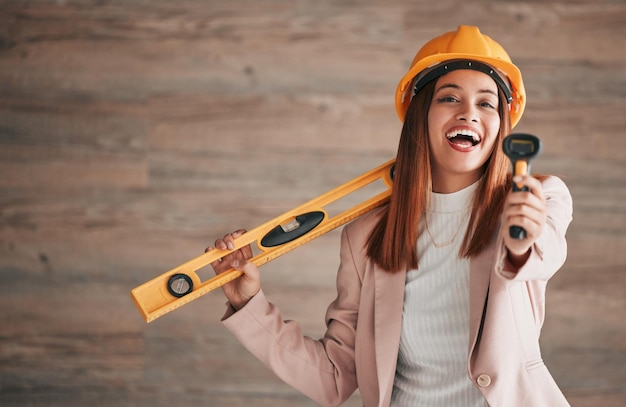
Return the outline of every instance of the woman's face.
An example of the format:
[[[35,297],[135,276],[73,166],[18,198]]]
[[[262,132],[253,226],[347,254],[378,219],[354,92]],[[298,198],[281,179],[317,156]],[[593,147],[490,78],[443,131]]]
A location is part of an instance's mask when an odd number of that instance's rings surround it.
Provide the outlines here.
[[[462,69],[454,71],[442,76],[437,80],[428,116],[429,141],[431,154],[431,166],[434,192],[448,193],[457,191],[476,182],[482,175],[484,165],[493,150],[500,126],[498,89],[494,80],[482,72]]]

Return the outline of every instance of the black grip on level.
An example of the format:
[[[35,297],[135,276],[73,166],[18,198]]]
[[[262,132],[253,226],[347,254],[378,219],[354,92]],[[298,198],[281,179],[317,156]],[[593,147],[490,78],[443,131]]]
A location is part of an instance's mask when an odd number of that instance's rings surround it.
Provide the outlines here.
[[[296,216],[295,219],[299,225],[291,231],[285,232],[282,226],[278,225],[264,236],[261,241],[261,245],[265,247],[273,247],[281,245],[296,239],[304,235],[316,227],[320,223],[321,223],[325,216],[324,212],[318,211],[311,212]]]

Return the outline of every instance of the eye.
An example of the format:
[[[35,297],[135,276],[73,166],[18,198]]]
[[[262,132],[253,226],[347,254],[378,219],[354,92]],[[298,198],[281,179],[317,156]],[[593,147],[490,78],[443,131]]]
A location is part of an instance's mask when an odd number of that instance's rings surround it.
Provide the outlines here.
[[[484,107],[492,109],[496,109],[496,105],[490,101],[483,101],[478,104],[482,107]]]
[[[456,97],[452,96],[443,96],[445,97],[438,98],[437,101],[439,103],[453,103],[458,102],[458,99]]]

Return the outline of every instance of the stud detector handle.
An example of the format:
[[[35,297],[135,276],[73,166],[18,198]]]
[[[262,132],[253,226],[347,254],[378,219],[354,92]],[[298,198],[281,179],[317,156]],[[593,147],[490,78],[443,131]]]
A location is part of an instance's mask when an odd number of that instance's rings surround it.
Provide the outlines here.
[[[530,174],[531,164],[534,159],[540,154],[542,146],[540,141],[535,135],[520,133],[514,133],[506,137],[503,142],[503,150],[512,162],[513,172],[513,176],[520,175],[526,176]],[[524,239],[526,236],[526,232],[522,227],[513,225],[509,229],[509,233],[512,238],[519,239]],[[514,192],[523,191],[529,191],[528,187],[519,183],[513,182],[512,189]]]

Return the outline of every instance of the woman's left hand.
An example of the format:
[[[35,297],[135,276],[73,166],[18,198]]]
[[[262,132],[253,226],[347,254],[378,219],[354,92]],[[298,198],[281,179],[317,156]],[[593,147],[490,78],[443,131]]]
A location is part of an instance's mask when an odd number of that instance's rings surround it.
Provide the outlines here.
[[[530,252],[531,247],[539,236],[542,231],[547,219],[547,210],[545,196],[544,198],[541,182],[532,176],[517,176],[512,180],[517,183],[528,187],[531,191],[522,191],[510,192],[505,201],[502,216],[502,224],[504,241],[509,253],[509,260],[516,265],[520,265],[525,262]],[[509,230],[511,226],[517,226],[521,227],[526,231],[526,235],[524,239],[515,239],[510,236]]]

